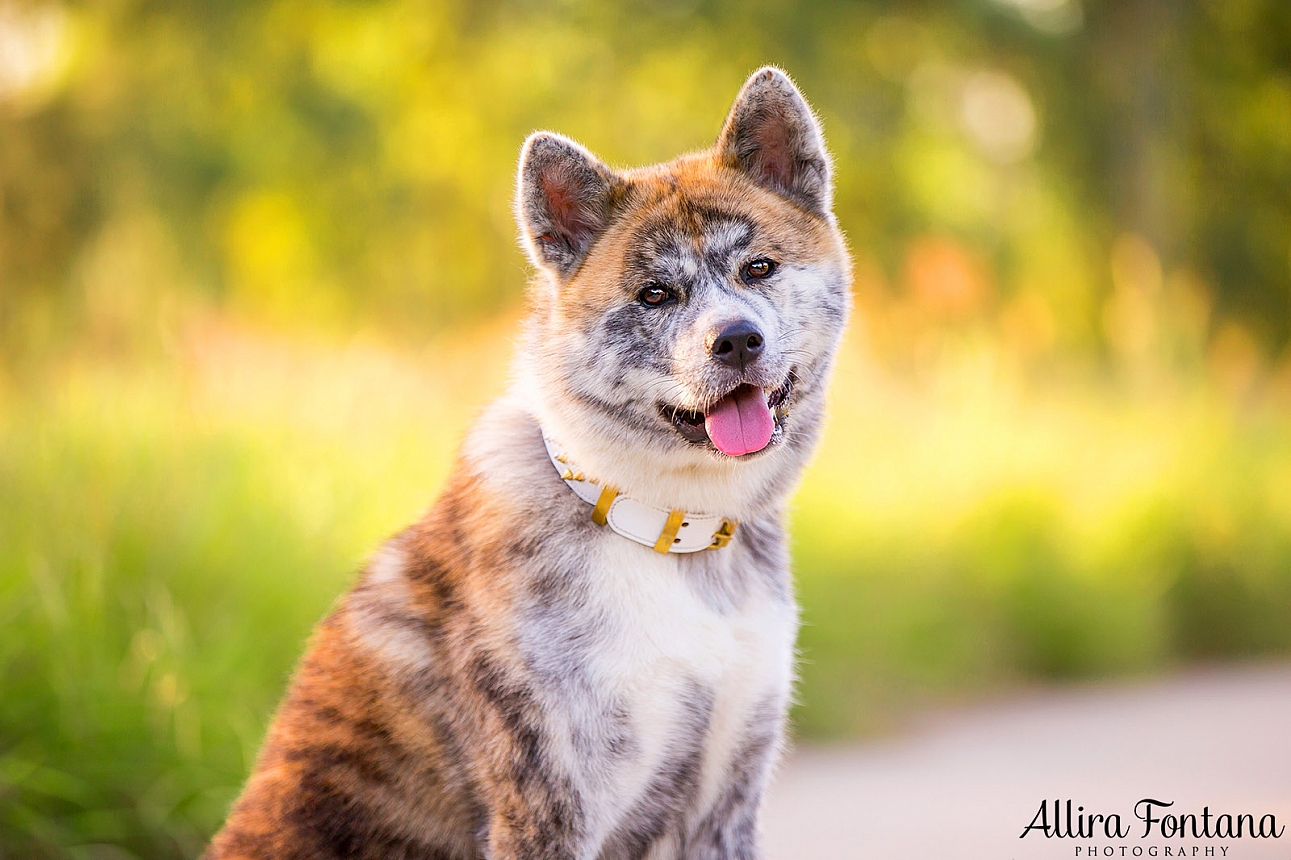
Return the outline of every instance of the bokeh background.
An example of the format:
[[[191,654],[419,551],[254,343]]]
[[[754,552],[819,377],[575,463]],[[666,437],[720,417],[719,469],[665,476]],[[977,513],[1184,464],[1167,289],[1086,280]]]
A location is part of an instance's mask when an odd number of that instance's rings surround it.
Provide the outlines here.
[[[919,709],[1073,679],[1160,673],[1182,665],[1291,654],[1291,5],[1280,0],[957,0],[926,2],[315,0],[0,2],[0,857],[155,858],[195,856],[238,789],[304,639],[374,546],[432,500],[473,413],[503,388],[527,272],[510,214],[514,162],[523,136],[541,126],[569,133],[615,164],[651,163],[710,143],[743,77],[767,61],[786,67],[815,104],[837,159],[838,215],[856,257],[855,319],[838,369],[828,437],[797,498],[793,531],[804,622],[798,736],[836,739],[889,731]]]

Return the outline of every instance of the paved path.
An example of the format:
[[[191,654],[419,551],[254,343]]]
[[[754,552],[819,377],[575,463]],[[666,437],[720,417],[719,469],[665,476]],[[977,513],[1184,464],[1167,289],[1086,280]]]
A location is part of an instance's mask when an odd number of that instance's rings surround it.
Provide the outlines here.
[[[1291,860],[1291,666],[1205,672],[1146,684],[1090,687],[1030,696],[1010,703],[926,718],[898,738],[852,746],[802,748],[789,757],[771,792],[765,823],[768,860],[809,860],[813,858],[885,860],[1045,860],[1088,856],[1091,846],[1102,856],[1192,856],[1205,857],[1207,845],[1215,848],[1213,856],[1250,860]],[[1191,839],[1141,838],[1143,823],[1134,817],[1135,802],[1148,797],[1176,803],[1170,811],[1225,813],[1273,814],[1286,831],[1280,839]],[[1046,839],[1036,832],[1018,839],[1044,799],[1070,799],[1090,812],[1117,813],[1134,829],[1126,838]]]

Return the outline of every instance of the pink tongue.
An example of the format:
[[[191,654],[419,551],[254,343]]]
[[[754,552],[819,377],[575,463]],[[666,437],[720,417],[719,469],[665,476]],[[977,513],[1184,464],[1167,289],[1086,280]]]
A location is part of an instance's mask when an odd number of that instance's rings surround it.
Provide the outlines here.
[[[741,385],[712,408],[705,417],[705,425],[709,438],[718,449],[729,456],[737,456],[761,450],[769,443],[774,430],[774,421],[762,390],[752,385]]]

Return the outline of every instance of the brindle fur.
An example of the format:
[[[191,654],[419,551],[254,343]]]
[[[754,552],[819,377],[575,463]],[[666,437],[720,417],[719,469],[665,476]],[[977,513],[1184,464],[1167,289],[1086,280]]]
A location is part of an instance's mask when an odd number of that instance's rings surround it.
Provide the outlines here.
[[[758,808],[783,737],[797,624],[782,520],[785,501],[819,433],[824,385],[848,310],[849,262],[831,211],[830,168],[816,120],[787,76],[763,68],[742,89],[714,148],[654,167],[616,172],[557,134],[535,133],[522,151],[516,208],[524,243],[538,269],[512,391],[486,411],[469,435],[442,496],[423,519],[386,543],[313,637],[242,795],[205,856],[210,860],[241,858],[466,858],[579,860],[645,858],[756,858]],[[719,551],[664,556],[597,526],[548,461],[540,435],[547,431],[583,470],[641,502],[739,519],[734,541]],[[742,381],[774,390],[793,368],[792,413],[768,450],[734,459],[683,438],[667,420],[667,409],[704,410]],[[732,318],[752,319],[766,335],[766,353],[741,373],[717,364],[709,354],[717,326]],[[679,300],[660,309],[635,298],[650,280],[669,285]],[[777,272],[761,282],[741,278],[742,265],[759,256],[778,262]]]

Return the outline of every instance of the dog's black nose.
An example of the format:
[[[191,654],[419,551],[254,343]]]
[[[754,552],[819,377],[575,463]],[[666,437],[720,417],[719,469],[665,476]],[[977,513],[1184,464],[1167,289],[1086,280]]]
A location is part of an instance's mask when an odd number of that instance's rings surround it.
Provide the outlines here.
[[[757,360],[764,348],[764,337],[755,325],[747,320],[737,320],[724,326],[718,334],[712,346],[712,355],[718,361],[731,367],[742,370]]]

